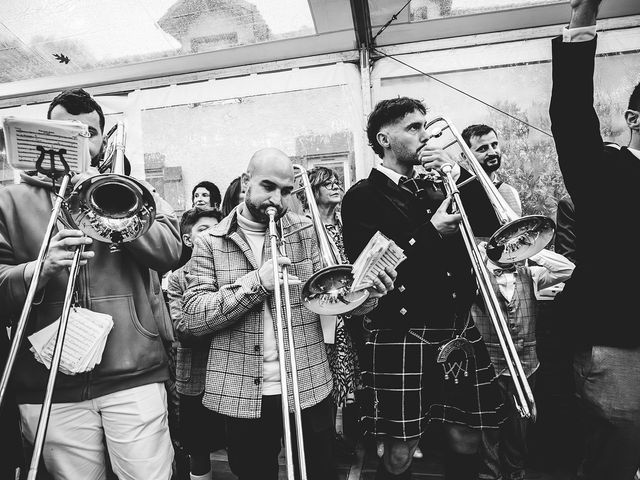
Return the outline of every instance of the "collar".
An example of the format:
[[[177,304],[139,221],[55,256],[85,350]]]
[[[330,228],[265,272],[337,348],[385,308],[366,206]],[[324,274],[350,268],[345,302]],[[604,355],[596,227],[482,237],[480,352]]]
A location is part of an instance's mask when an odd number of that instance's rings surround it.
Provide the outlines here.
[[[628,147],[628,149],[633,155],[639,159],[640,159],[640,150]]]
[[[497,265],[489,260],[487,260],[486,264],[487,268],[494,276],[498,277],[505,273],[516,273],[516,265],[512,264],[508,266],[501,266]]]
[[[386,176],[394,183],[399,186],[401,179],[405,176],[386,167],[382,165],[375,166],[375,168]],[[415,170],[413,170],[411,177],[415,176]]]

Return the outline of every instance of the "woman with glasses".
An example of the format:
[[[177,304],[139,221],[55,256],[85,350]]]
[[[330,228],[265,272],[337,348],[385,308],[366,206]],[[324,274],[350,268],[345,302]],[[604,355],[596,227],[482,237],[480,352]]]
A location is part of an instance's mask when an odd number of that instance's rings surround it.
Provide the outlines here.
[[[357,431],[357,424],[355,406],[355,393],[360,383],[359,378],[357,356],[350,334],[345,327],[343,316],[338,316],[335,320],[335,335],[332,343],[326,343],[328,357],[334,380],[334,386],[332,394],[336,410],[342,407],[343,430],[348,430],[350,426]],[[321,220],[324,225],[338,261],[342,263],[348,263],[344,250],[342,235],[342,224],[339,213],[340,206],[344,192],[343,186],[335,172],[327,167],[318,166],[308,171],[308,177]],[[337,452],[349,455],[355,455],[355,438],[351,435],[343,436],[337,433],[336,438],[337,442],[336,447]],[[305,212],[309,211],[307,200],[302,192],[299,196]]]

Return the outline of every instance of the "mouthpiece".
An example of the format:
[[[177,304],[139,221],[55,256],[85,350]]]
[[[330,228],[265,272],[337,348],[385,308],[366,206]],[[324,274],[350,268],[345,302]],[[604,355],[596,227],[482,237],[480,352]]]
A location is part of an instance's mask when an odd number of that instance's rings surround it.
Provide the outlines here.
[[[277,209],[274,207],[268,207],[266,210],[266,214],[273,219],[276,215],[277,213]]]

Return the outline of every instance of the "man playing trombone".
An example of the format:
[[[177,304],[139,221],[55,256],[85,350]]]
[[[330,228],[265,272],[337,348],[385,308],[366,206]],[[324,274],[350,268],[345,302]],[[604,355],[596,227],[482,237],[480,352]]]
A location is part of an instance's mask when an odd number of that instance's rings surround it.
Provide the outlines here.
[[[327,359],[319,316],[304,308],[302,302],[302,284],[322,267],[317,240],[307,218],[288,212],[285,206],[294,189],[294,173],[290,159],[280,150],[270,148],[257,151],[253,156],[246,172],[248,183],[244,202],[196,242],[191,260],[183,306],[184,319],[190,333],[200,336],[211,335],[211,340],[203,405],[226,416],[229,463],[232,470],[241,480],[278,480],[278,457],[284,435],[290,438],[293,432],[283,429],[281,392],[286,391],[301,415],[306,465],[310,479],[323,480],[338,479],[331,453],[333,437],[332,378]],[[282,314],[277,309],[277,296],[285,274],[290,286],[290,314],[293,332],[285,332],[283,336],[293,335],[298,384],[293,386],[299,395],[299,406],[295,404],[290,385],[292,378],[290,349],[285,349],[285,359],[280,356],[276,326]],[[378,298],[393,288],[394,271],[381,272],[370,291],[370,298],[358,308],[360,314],[375,308]],[[286,240],[286,256],[273,252],[269,241],[271,221],[277,221],[291,233]],[[286,379],[281,378],[282,362],[286,362]],[[296,454],[287,459],[288,467],[297,461]],[[278,270],[279,285],[275,282],[274,265]],[[282,273],[285,266],[291,274]]]
[[[168,378],[167,359],[158,331],[158,316],[165,309],[156,272],[169,270],[179,259],[181,245],[177,219],[170,206],[155,194],[156,216],[148,231],[113,252],[106,243],[95,242],[70,225],[69,212],[63,210],[57,221],[58,229],[52,238],[38,278],[33,278],[35,260],[51,215],[53,199],[67,194],[41,174],[23,175],[21,184],[0,189],[0,302],[6,315],[14,320],[25,306],[30,283],[36,281],[38,286],[27,326],[28,335],[50,325],[60,317],[72,266],[75,251],[80,245],[87,248],[79,258],[80,270],[75,282],[74,305],[112,316],[113,326],[108,335],[101,360],[93,370],[73,375],[57,372],[43,455],[46,467],[56,480],[104,480],[106,476],[106,443],[113,470],[120,478],[169,480],[173,453],[167,422],[166,392],[163,383]],[[49,393],[46,387],[49,371],[29,350],[29,343],[25,338],[16,361],[12,379],[20,409],[23,433],[27,441],[34,442],[42,404]],[[55,120],[77,120],[89,126],[91,162],[96,168],[102,156],[104,116],[100,105],[83,89],[62,92],[51,102],[48,117]]]
[[[461,214],[450,213],[451,199],[445,198],[437,184],[416,174],[414,166],[422,164],[428,169],[439,169],[445,162],[453,165],[458,177],[462,173],[446,151],[427,146],[426,107],[418,100],[401,97],[379,102],[369,116],[367,134],[374,152],[382,158],[382,164],[373,169],[369,177],[357,183],[346,193],[342,206],[345,250],[351,261],[357,257],[373,233],[379,230],[398,244],[405,252],[407,260],[400,265],[394,291],[379,301],[378,307],[370,314],[369,337],[364,358],[360,358],[365,390],[372,398],[364,404],[372,409],[364,414],[364,425],[367,432],[383,439],[384,453],[375,479],[409,479],[412,456],[429,422],[441,423],[445,438],[445,473],[447,479],[462,480],[476,478],[478,469],[476,454],[482,428],[497,428],[503,417],[496,386],[493,382],[494,370],[479,332],[469,317],[469,310],[476,288],[467,252],[458,233]]]

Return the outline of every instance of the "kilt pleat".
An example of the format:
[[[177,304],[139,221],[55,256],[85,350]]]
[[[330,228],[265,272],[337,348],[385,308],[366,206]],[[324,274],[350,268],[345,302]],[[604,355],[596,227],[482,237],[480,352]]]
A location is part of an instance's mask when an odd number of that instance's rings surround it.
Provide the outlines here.
[[[361,362],[364,390],[363,395],[363,427],[368,434],[385,435],[404,440],[419,438],[430,422],[462,424],[475,429],[497,428],[505,419],[505,409],[495,379],[495,372],[485,345],[473,321],[464,329],[443,328],[439,329],[422,328],[403,331],[384,329],[371,331],[365,346],[365,354]],[[437,364],[438,346],[455,337],[460,334],[471,343],[474,355],[469,357],[468,376],[460,375],[457,385],[451,377],[446,381],[442,364]],[[461,350],[457,350],[448,358],[464,362],[465,356]]]

